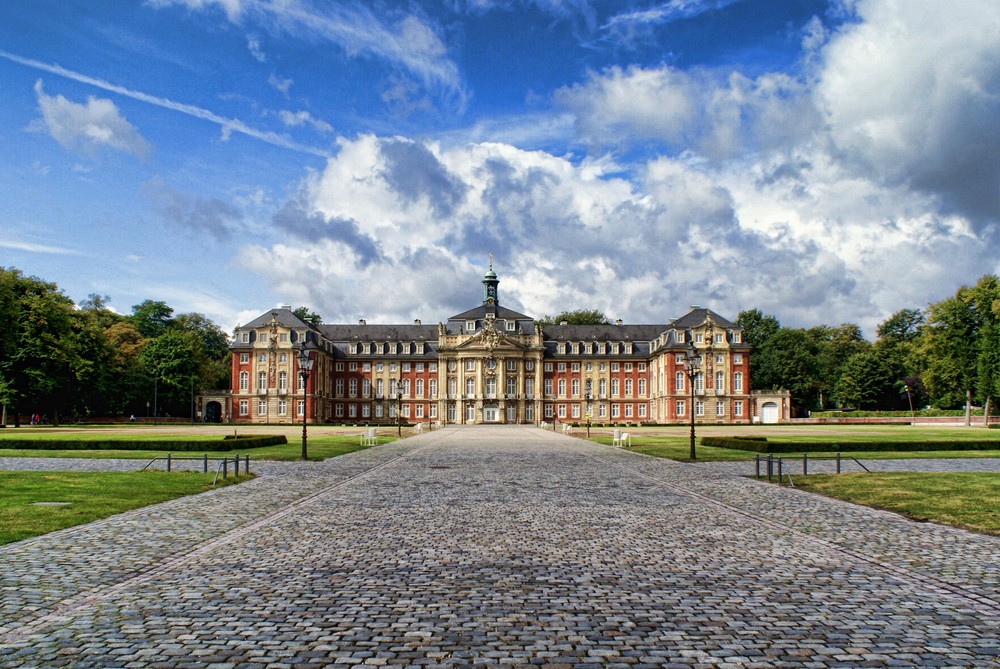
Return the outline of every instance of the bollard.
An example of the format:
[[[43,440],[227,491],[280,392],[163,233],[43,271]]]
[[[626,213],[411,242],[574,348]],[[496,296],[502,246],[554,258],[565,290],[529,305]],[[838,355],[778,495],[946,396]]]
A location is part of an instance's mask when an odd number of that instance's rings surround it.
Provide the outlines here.
[[[773,455],[768,453],[767,462],[767,478],[768,482],[771,482],[773,473]]]
[[[208,471],[208,458],[207,451],[203,456],[203,473],[207,473]]]
[[[755,461],[755,478],[759,480],[760,478],[760,455],[756,454],[754,457]]]
[[[779,485],[782,485],[783,469],[783,461],[782,457],[777,459],[778,469],[778,481]]]
[[[240,462],[238,452],[234,458],[234,476],[239,478],[240,466]]]
[[[803,452],[803,476],[808,475],[808,458],[807,453]]]
[[[836,472],[837,474],[841,474],[841,453],[837,451],[836,456]]]
[[[222,462],[222,474],[224,479],[226,479],[228,475],[228,458],[223,457]]]
[[[166,470],[167,472],[171,472],[171,455],[169,452],[166,457]]]
[[[250,460],[249,458],[249,454],[245,454],[245,462],[244,471],[245,475],[249,475],[250,473],[250,469],[249,464]]]

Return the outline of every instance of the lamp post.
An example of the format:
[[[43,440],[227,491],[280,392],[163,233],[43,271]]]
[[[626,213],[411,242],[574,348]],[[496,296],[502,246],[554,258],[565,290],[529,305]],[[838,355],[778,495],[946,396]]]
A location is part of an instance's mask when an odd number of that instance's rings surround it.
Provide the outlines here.
[[[397,405],[396,409],[397,417],[397,435],[401,438],[401,403],[403,395],[403,381],[401,376],[397,383]]]
[[[911,390],[908,384],[904,384],[904,390],[907,396],[911,415],[911,420],[915,418],[912,400]]]
[[[302,413],[303,419],[302,432],[301,455],[302,460],[307,460],[307,384],[308,376],[312,369],[315,362],[310,355],[310,351],[306,349],[305,341],[303,341],[297,358],[303,393],[303,400]]]
[[[690,428],[689,451],[689,457],[692,461],[696,459],[696,439],[695,416],[695,389],[696,367],[697,356],[693,344],[689,344],[683,361],[690,388]]]

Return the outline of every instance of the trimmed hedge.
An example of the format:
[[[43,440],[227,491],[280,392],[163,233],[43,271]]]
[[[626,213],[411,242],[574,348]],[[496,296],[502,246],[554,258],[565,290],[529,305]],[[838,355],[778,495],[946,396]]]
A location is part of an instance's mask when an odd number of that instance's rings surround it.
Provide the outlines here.
[[[241,436],[229,435],[221,441],[148,440],[143,441],[131,440],[46,440],[4,439],[0,440],[0,449],[37,450],[117,450],[136,451],[145,450],[181,452],[230,451],[255,448],[288,443],[285,435],[257,436]]]
[[[977,450],[1000,450],[1000,441],[994,440],[945,441],[876,441],[854,442],[812,442],[802,441],[770,443],[764,438],[734,437],[730,438],[714,437],[704,437],[700,442],[703,446],[726,448],[761,453],[849,452],[864,451],[954,451]]]

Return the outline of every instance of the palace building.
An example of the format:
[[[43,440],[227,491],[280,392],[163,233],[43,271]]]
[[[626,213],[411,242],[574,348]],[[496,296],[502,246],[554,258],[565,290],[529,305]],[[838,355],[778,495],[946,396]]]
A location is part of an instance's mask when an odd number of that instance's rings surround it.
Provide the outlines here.
[[[709,309],[697,307],[664,324],[630,325],[621,323],[598,325],[543,324],[499,304],[499,280],[491,265],[483,279],[483,303],[435,325],[414,324],[311,324],[297,317],[289,307],[273,309],[238,329],[233,344],[231,391],[205,400],[206,418],[241,423],[326,423],[387,424],[406,423],[463,424],[498,423],[539,424],[545,422],[610,424],[687,423],[693,412],[699,423],[748,423],[757,418],[750,390],[749,348],[739,327]],[[298,360],[305,350],[313,361],[311,370],[302,374]]]

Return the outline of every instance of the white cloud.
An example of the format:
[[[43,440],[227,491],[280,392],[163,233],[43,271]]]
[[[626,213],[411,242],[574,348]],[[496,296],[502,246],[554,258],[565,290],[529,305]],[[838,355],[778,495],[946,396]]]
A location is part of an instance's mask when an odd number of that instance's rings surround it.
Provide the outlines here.
[[[399,14],[388,17],[378,16],[368,5],[357,3],[325,3],[315,6],[294,2],[259,0],[154,0],[152,4],[157,7],[182,5],[198,11],[218,4],[233,23],[244,25],[253,22],[262,30],[286,33],[296,38],[337,44],[350,56],[372,56],[405,69],[427,86],[441,92],[448,101],[459,110],[464,109],[467,96],[458,67],[448,56],[446,47],[437,30],[422,19],[412,14]]]
[[[102,148],[108,148],[129,153],[141,158],[147,157],[153,147],[120,113],[113,101],[90,96],[85,104],[75,103],[60,95],[49,96],[44,92],[41,80],[35,83],[35,91],[42,119],[32,125],[32,129],[44,130],[67,149],[93,153]]]
[[[333,127],[324,120],[315,118],[307,111],[301,110],[297,112],[283,110],[278,113],[280,119],[286,126],[293,127],[299,127],[307,125],[321,132],[333,132]]]

